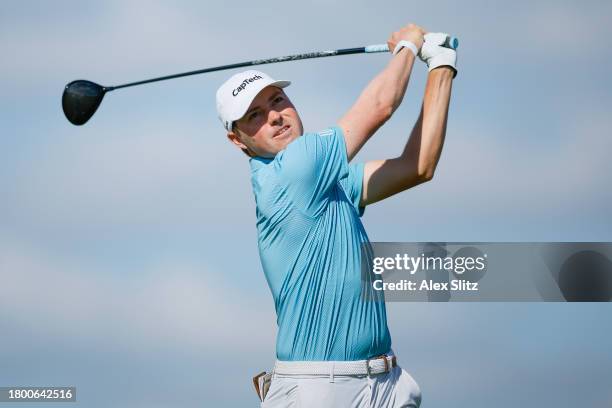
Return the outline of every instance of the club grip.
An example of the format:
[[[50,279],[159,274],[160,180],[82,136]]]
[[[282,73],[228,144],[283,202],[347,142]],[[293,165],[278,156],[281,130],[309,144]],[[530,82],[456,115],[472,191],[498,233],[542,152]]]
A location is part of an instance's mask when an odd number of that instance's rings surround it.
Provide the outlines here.
[[[364,47],[364,51],[367,53],[388,52],[390,51],[387,44],[379,44],[375,45],[372,45]],[[446,39],[442,45],[444,47],[452,49],[457,49],[459,45],[459,41],[457,37],[453,36],[447,36]]]
[[[459,45],[459,41],[457,37],[451,36],[447,36],[446,39],[442,45],[444,47],[453,49],[457,49]]]

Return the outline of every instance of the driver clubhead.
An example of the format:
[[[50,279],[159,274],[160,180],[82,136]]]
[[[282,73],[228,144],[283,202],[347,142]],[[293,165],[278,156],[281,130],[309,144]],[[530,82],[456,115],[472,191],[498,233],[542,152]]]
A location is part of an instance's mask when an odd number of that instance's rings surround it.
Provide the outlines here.
[[[105,88],[93,82],[85,80],[76,80],[66,85],[62,97],[62,108],[67,119],[74,125],[83,125],[93,116],[100,104],[106,92]]]

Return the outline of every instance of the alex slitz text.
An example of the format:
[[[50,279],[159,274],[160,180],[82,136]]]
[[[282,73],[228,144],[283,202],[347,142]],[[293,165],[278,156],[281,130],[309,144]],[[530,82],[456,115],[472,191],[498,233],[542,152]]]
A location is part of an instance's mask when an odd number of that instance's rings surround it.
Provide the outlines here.
[[[385,282],[379,279],[372,282],[374,290],[379,291],[420,291],[424,292],[435,291],[479,291],[478,282],[471,282],[467,280],[456,279],[448,282],[436,282],[429,279],[417,280],[415,281],[404,279],[394,282]]]

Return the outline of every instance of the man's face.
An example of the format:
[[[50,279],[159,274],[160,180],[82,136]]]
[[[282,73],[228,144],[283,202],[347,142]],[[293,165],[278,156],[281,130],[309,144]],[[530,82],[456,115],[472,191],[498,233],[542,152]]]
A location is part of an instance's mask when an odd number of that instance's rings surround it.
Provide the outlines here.
[[[271,158],[303,133],[303,126],[296,109],[285,94],[282,89],[272,86],[268,86],[261,91],[253,101],[244,116],[233,124],[233,131],[228,133],[228,138],[236,145],[251,156],[257,156]]]

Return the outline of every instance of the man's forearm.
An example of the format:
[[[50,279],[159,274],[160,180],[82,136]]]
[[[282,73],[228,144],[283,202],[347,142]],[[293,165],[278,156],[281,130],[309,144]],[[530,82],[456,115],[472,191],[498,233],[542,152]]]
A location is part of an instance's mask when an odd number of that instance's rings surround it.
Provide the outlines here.
[[[368,85],[361,94],[360,99],[363,99],[369,107],[369,112],[383,112],[387,118],[394,112],[401,103],[407,87],[415,59],[414,55],[409,49],[404,48],[396,55],[392,57],[385,69],[376,76]]]
[[[453,69],[442,67],[431,71],[428,76],[421,114],[413,130],[409,141],[402,155],[404,159],[413,163],[417,163],[417,171],[419,176],[427,180],[432,178],[442,151],[446,130],[448,111],[451,93],[453,74]]]
[[[340,119],[338,123],[343,132],[346,143],[347,157],[350,161],[375,132],[385,123],[400,104],[404,96],[409,79],[415,60],[415,56],[407,46],[394,55],[383,71],[378,74],[364,89],[355,103],[344,116]],[[413,44],[418,50],[423,44],[424,30],[414,24],[410,24],[393,33],[387,42],[389,49],[393,50],[402,41],[407,41]]]
[[[409,50],[405,49],[394,56],[385,69],[374,78],[363,91],[355,104],[339,122],[340,127],[344,130],[347,149],[347,156],[350,161],[368,140],[388,119],[400,103],[404,95],[415,57]]]

